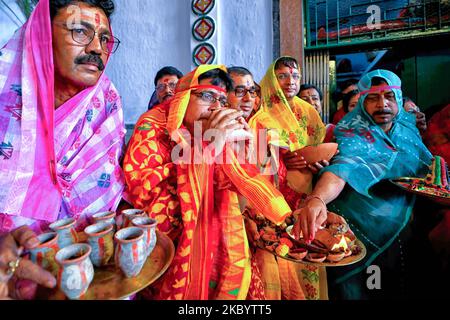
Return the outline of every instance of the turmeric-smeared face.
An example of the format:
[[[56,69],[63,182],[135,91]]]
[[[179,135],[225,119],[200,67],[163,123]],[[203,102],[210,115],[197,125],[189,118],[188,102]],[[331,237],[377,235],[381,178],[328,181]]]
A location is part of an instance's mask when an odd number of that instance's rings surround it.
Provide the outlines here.
[[[95,7],[83,2],[76,2],[76,3],[59,10],[52,22],[53,46],[53,51],[55,70],[55,77],[56,81],[65,81],[73,86],[83,88],[95,85],[104,70],[108,57],[108,47],[111,43],[112,36],[110,32],[110,26],[109,21],[105,13],[101,8]],[[92,41],[88,42],[91,37]]]
[[[282,65],[281,67],[275,70],[275,74],[277,78],[279,84],[284,93],[287,100],[291,100],[299,93],[301,76],[299,71],[297,68],[293,68],[288,66]]]

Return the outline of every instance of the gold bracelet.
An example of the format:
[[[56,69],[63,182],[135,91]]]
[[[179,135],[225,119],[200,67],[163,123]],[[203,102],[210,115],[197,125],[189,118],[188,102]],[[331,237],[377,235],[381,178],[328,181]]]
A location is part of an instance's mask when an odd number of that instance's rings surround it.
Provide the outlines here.
[[[320,197],[316,195],[308,195],[306,199],[306,203],[307,202],[310,200],[315,198],[316,199],[320,200],[323,204],[325,207],[326,208],[327,206],[324,200]]]

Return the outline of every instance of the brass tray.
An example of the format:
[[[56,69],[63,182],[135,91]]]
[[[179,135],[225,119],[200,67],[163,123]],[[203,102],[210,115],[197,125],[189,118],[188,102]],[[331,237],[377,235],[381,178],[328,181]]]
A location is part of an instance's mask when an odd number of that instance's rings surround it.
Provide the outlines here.
[[[153,283],[164,274],[170,265],[173,259],[175,251],[173,243],[169,237],[156,230],[157,238],[157,242],[154,249],[144,265],[142,271],[137,277],[131,278],[126,278],[122,271],[113,264],[100,268],[95,268],[94,278],[86,293],[80,300],[124,300],[140,291]],[[37,299],[42,300],[63,300],[67,299],[62,291],[55,289],[52,290],[39,287]],[[80,240],[82,241],[83,237],[81,234]]]
[[[356,239],[355,244],[362,250],[358,254],[349,256],[344,258],[338,262],[330,262],[325,260],[324,262],[311,262],[305,259],[300,260],[294,259],[288,256],[282,256],[278,255],[275,251],[270,250],[266,248],[262,240],[258,241],[258,247],[271,253],[277,257],[297,263],[308,265],[326,267],[337,267],[351,265],[363,260],[367,253],[367,250],[364,244],[360,240]]]
[[[424,196],[437,203],[441,204],[445,206],[450,206],[450,191],[443,189],[437,189],[430,187],[426,186],[423,184],[416,184],[415,181],[419,180],[420,183],[425,179],[410,177],[401,177],[397,179],[391,179],[390,182],[404,190],[421,196]]]

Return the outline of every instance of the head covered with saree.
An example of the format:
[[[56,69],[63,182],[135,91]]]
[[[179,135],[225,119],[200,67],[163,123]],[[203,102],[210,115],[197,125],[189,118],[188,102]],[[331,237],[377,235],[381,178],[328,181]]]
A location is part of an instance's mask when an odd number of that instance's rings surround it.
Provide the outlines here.
[[[277,156],[279,153],[276,147],[290,151],[296,151],[310,145],[317,145],[323,142],[326,132],[325,126],[322,121],[318,112],[310,104],[294,95],[289,102],[278,80],[276,66],[283,65],[282,61],[288,59],[295,61],[292,57],[281,57],[272,63],[262,81],[261,84],[262,106],[256,114],[250,119],[249,124],[252,129],[257,131],[262,130],[267,130],[267,141],[258,141],[258,144],[263,143],[269,146],[272,150],[271,154],[274,166],[266,165],[264,170],[269,173],[278,172],[281,167],[280,162]],[[309,193],[312,189],[312,173],[308,170],[291,170],[287,172],[287,178],[289,187],[296,192]],[[267,162],[267,159],[263,159],[259,162]]]
[[[400,177],[418,177],[426,175],[428,166],[431,162],[432,156],[423,143],[415,124],[415,117],[404,111],[402,104],[401,80],[392,72],[385,70],[375,70],[363,76],[358,85],[361,92],[361,97],[356,108],[345,116],[337,125],[334,132],[339,146],[340,153],[334,157],[331,165],[323,169],[320,173],[331,172],[346,181],[348,185],[340,196],[329,206],[330,210],[344,216],[354,230],[357,237],[363,241],[368,249],[368,253],[362,264],[355,265],[341,281],[371,264],[377,256],[383,252],[394,240],[405,226],[409,220],[415,197],[384,181]],[[386,133],[374,120],[365,109],[364,102],[368,95],[374,91],[372,81],[374,77],[385,79],[386,85],[381,90],[394,92],[399,112],[392,118],[392,128]]]
[[[177,250],[172,264],[163,279],[159,299],[245,299],[249,289],[251,276],[248,245],[236,191],[239,190],[243,195],[247,196],[256,207],[275,223],[282,223],[291,210],[277,191],[269,182],[259,175],[258,170],[253,166],[239,164],[231,149],[225,147],[232,160],[231,163],[222,164],[206,163],[181,163],[172,168],[177,171],[177,193],[180,203],[183,229],[179,238]],[[176,133],[184,127],[183,120],[189,112],[189,102],[193,91],[206,87],[199,82],[199,77],[209,71],[215,69],[226,71],[225,66],[202,65],[182,78],[178,84],[174,98],[170,102],[167,118],[166,128],[176,143],[191,143]],[[161,111],[151,110],[146,118],[150,118],[152,111],[155,115]],[[129,164],[126,156],[125,162]]]
[[[340,174],[355,190],[362,194],[369,196],[369,188],[381,180],[390,177],[413,176],[421,172],[429,163],[431,155],[422,142],[420,134],[415,125],[415,117],[404,110],[402,104],[401,80],[392,72],[385,70],[375,70],[365,75],[358,84],[361,95],[356,108],[342,119],[336,127],[335,132],[340,152],[333,163],[340,163],[344,158],[349,162]],[[388,85],[383,90],[393,90],[398,108],[398,112],[393,119],[393,126],[389,133],[385,133],[369,114],[364,106],[364,102],[371,91],[373,77],[383,78]],[[398,167],[392,167],[398,155],[407,155],[403,166]],[[361,174],[355,174],[356,170]]]
[[[325,127],[317,111],[309,104],[296,96],[289,102],[284,93],[278,81],[275,68],[281,57],[272,63],[260,84],[261,85],[262,107],[248,123],[253,128],[265,128],[269,130],[269,143],[273,145],[288,149],[294,151],[309,145],[316,145],[322,142],[325,135]]]
[[[8,229],[18,225],[31,224],[37,229],[44,228],[48,223],[65,216],[84,217],[89,214],[116,208],[120,199],[124,184],[119,162],[125,133],[120,97],[117,91],[104,73],[95,84],[84,89],[55,110],[55,70],[53,58],[52,33],[49,0],[40,0],[28,21],[0,51],[0,229]]]

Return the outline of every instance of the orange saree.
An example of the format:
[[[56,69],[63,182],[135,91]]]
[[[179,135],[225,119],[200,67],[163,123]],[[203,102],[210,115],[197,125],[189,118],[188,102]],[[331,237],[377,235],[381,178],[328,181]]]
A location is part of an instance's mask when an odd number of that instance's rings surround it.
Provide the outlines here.
[[[175,97],[169,104],[160,105],[145,114],[139,119],[124,160],[124,168],[127,185],[126,199],[136,207],[143,209],[158,220],[160,230],[169,234],[177,245],[176,253],[172,264],[161,280],[157,299],[246,299],[253,279],[248,245],[242,215],[239,208],[237,190],[251,200],[253,206],[257,208],[270,220],[277,224],[282,223],[291,210],[281,195],[269,181],[259,175],[258,169],[254,166],[238,163],[231,149],[226,147],[224,152],[233,160],[227,164],[216,164],[205,161],[199,164],[184,162],[175,164],[170,157],[175,144],[188,145],[192,142],[184,139],[181,135],[177,135],[177,129],[182,128],[182,123],[190,97],[190,88],[197,85],[199,75],[219,66],[201,66],[180,80]],[[195,145],[189,149],[194,153]]]

